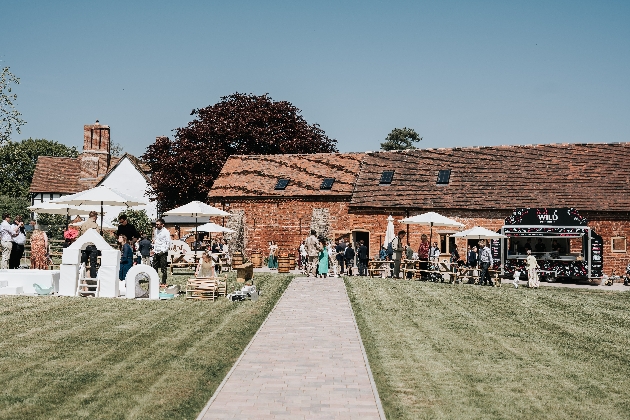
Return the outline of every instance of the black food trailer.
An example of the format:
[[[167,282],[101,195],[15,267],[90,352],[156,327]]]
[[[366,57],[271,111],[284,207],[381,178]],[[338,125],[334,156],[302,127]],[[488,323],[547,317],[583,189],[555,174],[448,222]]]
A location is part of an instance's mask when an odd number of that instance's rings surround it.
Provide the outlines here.
[[[525,274],[525,262],[528,248],[538,261],[540,275],[549,281],[558,278],[569,278],[579,280],[590,280],[602,277],[603,259],[603,240],[587,224],[587,220],[573,208],[525,208],[514,210],[513,214],[505,219],[505,223],[500,232],[508,238],[493,241],[493,254],[500,256],[502,276],[513,276],[515,271]]]

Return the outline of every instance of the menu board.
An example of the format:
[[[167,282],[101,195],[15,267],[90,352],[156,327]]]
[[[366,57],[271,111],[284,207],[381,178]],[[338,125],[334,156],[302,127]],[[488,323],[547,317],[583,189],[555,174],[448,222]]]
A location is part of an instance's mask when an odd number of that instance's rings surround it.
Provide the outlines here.
[[[501,251],[502,239],[491,239],[490,242],[490,248],[495,268],[499,266],[501,262]]]
[[[590,261],[591,267],[591,277],[601,277],[603,273],[603,240],[601,236],[591,231],[591,251],[590,249],[591,257]]]

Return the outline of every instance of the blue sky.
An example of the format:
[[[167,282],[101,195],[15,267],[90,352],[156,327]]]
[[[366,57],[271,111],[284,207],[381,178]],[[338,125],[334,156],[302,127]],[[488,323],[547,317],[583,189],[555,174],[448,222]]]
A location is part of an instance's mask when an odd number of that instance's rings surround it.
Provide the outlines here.
[[[28,124],[13,139],[46,138],[81,147],[83,125],[99,121],[111,126],[112,140],[138,156],[158,137],[189,123],[191,109],[207,106],[234,92],[263,94],[295,104],[309,123],[318,123],[344,152],[375,150],[394,127],[412,127],[424,138],[419,147],[446,147],[544,143],[629,141],[630,125],[630,1],[430,1],[209,1],[187,2],[143,1],[2,1],[0,32],[0,66],[8,66],[20,79],[17,107]]]

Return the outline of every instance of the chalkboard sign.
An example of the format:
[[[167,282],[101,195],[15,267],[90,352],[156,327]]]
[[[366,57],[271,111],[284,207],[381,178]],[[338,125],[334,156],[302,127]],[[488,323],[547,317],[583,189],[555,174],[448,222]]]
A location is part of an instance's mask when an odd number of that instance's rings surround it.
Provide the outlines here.
[[[603,238],[599,235],[592,231],[591,232],[591,272],[591,277],[601,277],[603,272]]]
[[[579,214],[577,210],[573,208],[523,208],[514,210],[512,215],[505,219],[505,225],[543,226],[587,226],[587,220]]]

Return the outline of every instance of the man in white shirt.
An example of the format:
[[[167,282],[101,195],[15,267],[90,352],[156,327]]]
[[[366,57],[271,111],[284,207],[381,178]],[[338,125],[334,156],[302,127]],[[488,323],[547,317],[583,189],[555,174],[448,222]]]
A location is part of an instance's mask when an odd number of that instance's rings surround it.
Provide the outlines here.
[[[153,241],[153,249],[151,253],[153,256],[153,267],[156,271],[160,268],[162,273],[161,285],[166,285],[167,275],[167,259],[170,246],[170,233],[164,226],[164,220],[161,218],[156,221],[156,229],[154,230]]]
[[[13,237],[18,236],[14,225],[10,225],[11,217],[9,213],[4,213],[2,216],[3,220],[0,226],[0,241],[2,252],[2,257],[0,267],[2,269],[8,269],[10,256],[13,243],[12,241]]]

